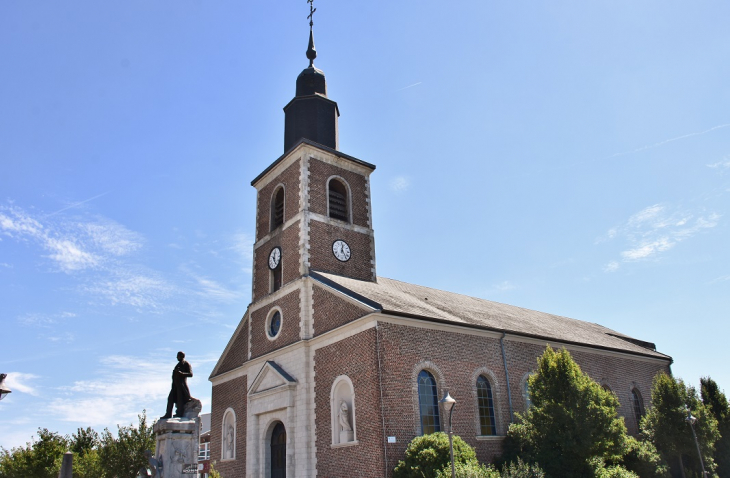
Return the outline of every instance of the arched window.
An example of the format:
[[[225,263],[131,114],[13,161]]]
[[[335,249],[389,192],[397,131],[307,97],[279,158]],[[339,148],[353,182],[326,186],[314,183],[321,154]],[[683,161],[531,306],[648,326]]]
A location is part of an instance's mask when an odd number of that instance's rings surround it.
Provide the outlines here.
[[[278,307],[269,311],[265,324],[266,332],[267,336],[270,340],[274,340],[278,337],[281,330],[282,324],[282,316],[281,312]]]
[[[422,435],[429,434],[440,431],[440,422],[436,382],[432,374],[423,369],[418,376],[418,392],[421,426]]]
[[[346,186],[341,180],[334,178],[329,180],[328,189],[329,217],[347,222],[349,222],[348,191]]]
[[[525,406],[525,410],[528,410],[531,406],[531,402],[529,390],[529,375],[527,375],[523,378],[522,387],[522,395],[524,400]]]
[[[272,197],[271,210],[270,231],[274,230],[278,227],[283,224],[284,218],[284,188],[280,185],[275,191]]]
[[[285,427],[280,421],[275,426],[272,433],[270,445],[270,454],[271,458],[270,469],[270,478],[286,478],[286,441],[287,439]]]
[[[485,436],[496,435],[496,423],[491,385],[487,378],[480,375],[477,380],[477,389],[478,409],[480,425],[480,435]]]
[[[643,400],[639,391],[634,387],[631,392],[631,396],[633,404],[635,418],[637,423],[637,428],[640,428],[641,420],[644,414],[643,404]]]

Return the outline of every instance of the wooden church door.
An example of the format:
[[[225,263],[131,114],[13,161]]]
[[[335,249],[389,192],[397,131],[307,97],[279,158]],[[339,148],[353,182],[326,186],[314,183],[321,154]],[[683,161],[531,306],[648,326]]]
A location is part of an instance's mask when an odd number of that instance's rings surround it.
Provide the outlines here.
[[[271,475],[270,473],[271,478],[286,478],[286,431],[284,426],[280,421],[274,428],[271,440]]]

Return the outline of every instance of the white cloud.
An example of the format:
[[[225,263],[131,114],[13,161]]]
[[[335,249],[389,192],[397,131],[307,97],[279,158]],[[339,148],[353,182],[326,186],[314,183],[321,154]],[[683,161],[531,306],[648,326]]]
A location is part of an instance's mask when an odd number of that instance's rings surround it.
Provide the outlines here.
[[[199,287],[196,289],[199,294],[209,298],[226,302],[232,301],[240,297],[240,292],[232,291],[226,288],[220,284],[210,279],[203,277],[194,277]]]
[[[81,426],[105,426],[112,427],[118,423],[136,422],[136,417],[145,407],[149,413],[148,418],[154,419],[153,411],[163,412],[171,382],[170,373],[175,363],[174,352],[168,356],[159,356],[137,357],[125,355],[114,355],[101,358],[99,362],[101,367],[98,371],[99,378],[75,381],[72,385],[59,388],[54,399],[49,405],[49,409],[62,420],[77,423]],[[208,366],[216,361],[217,357],[195,357],[190,361],[197,367]],[[196,387],[205,387],[204,378],[198,377],[196,382],[189,381],[193,395],[197,394]],[[201,398],[207,400],[205,396]]]
[[[624,242],[625,249],[619,253],[622,262],[633,262],[653,258],[671,249],[679,243],[688,239],[703,231],[716,227],[721,217],[718,213],[711,213],[697,216],[685,211],[671,210],[666,205],[656,204],[645,208],[631,216],[623,226],[611,228],[604,237],[595,242],[598,243],[610,241],[615,239]],[[615,272],[619,267],[619,261],[613,260],[604,267],[604,272]]]
[[[98,268],[113,258],[133,252],[142,246],[142,239],[140,235],[112,221],[100,219],[88,222],[66,221],[49,216],[38,218],[19,207],[11,205],[9,206],[0,206],[0,233],[18,240],[30,240],[40,245],[48,254],[44,256],[52,260],[59,269],[68,273],[88,269]]]
[[[32,382],[40,377],[33,374],[17,372],[9,372],[5,380],[6,386],[13,392],[18,392],[36,396],[38,396],[38,391]]]
[[[410,187],[410,178],[403,176],[399,176],[394,178],[390,182],[390,189],[393,191],[398,193],[407,191]]]
[[[516,289],[518,287],[510,281],[506,280],[499,283],[492,285],[485,293],[487,296],[501,293]]]
[[[90,293],[101,295],[110,301],[113,305],[124,304],[140,308],[147,308],[156,309],[162,306],[161,301],[170,297],[177,292],[177,289],[160,278],[148,274],[125,272],[119,271],[112,277],[105,280],[94,281],[91,285],[86,286],[84,290]]]
[[[719,169],[723,170],[726,169],[730,169],[730,156],[725,156],[722,160],[712,164],[707,164],[707,167],[714,169]]]

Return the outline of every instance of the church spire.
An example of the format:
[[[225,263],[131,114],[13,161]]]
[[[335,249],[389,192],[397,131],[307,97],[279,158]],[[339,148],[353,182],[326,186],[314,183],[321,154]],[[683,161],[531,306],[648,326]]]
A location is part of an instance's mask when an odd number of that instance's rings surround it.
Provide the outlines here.
[[[327,88],[324,72],[314,66],[314,60],[317,56],[313,35],[313,14],[317,11],[313,6],[313,0],[306,0],[310,6],[309,21],[310,30],[308,47],[306,55],[309,60],[309,66],[300,73],[296,81],[296,96],[284,107],[285,115],[285,152],[294,146],[303,138],[334,149],[338,149],[338,121],[339,111],[336,103],[327,98]]]
[[[316,49],[314,44],[313,35],[313,16],[317,9],[313,7],[313,0],[307,0],[310,6],[310,13],[308,17],[309,21],[310,31],[308,48],[306,54],[307,57],[310,61],[309,68],[314,68],[313,62],[317,55]]]

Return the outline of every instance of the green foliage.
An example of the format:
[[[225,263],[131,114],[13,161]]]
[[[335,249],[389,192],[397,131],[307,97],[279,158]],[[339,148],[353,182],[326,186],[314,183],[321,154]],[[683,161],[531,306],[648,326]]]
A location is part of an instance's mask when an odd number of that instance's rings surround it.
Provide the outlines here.
[[[518,458],[516,462],[512,462],[503,466],[502,471],[501,478],[545,478],[545,472],[536,464],[529,464],[524,462]]]
[[[405,460],[400,460],[394,471],[394,478],[435,478],[437,472],[446,466],[450,467],[450,452],[448,434],[441,432],[415,437],[408,446],[405,453]],[[454,460],[458,463],[478,465],[474,449],[457,436],[453,436]]]
[[[68,448],[68,440],[57,433],[44,429],[38,428],[38,439],[28,443],[23,447],[14,448],[10,451],[3,449],[0,458],[0,478],[56,478],[60,470],[61,458]]]
[[[501,478],[501,475],[494,469],[478,463],[469,462],[467,463],[455,463],[455,478]],[[436,478],[452,478],[450,464],[437,471]]]
[[[210,468],[208,476],[210,478],[222,478],[220,474],[215,468],[215,466],[216,462],[214,461],[210,464]]]
[[[566,349],[555,351],[548,346],[543,355],[539,358],[537,372],[528,379],[532,406],[523,416],[518,415],[519,422],[511,425],[505,443],[503,461],[513,461],[520,457],[531,463],[540,463],[547,476],[563,478],[582,478],[593,474],[590,459],[599,458],[608,461],[619,461],[626,451],[627,445],[626,427],[617,413],[619,403],[614,394],[605,390],[580,369]]]
[[[709,377],[705,377],[700,379],[701,385],[701,396],[703,404],[709,409],[718,423],[718,430],[721,437],[715,444],[715,450],[714,457],[717,467],[716,471],[719,478],[730,478],[730,407],[725,394],[720,391],[716,382]]]
[[[639,475],[627,469],[620,465],[616,465],[606,466],[603,460],[599,458],[594,458],[590,460],[590,462],[593,468],[593,478],[639,478]]]
[[[147,467],[148,461],[144,454],[146,450],[154,451],[155,443],[152,426],[147,425],[146,410],[138,418],[139,422],[137,427],[129,426],[118,427],[117,439],[113,436],[109,430],[105,429],[101,436],[100,443],[99,457],[101,466],[105,473],[105,478],[136,478],[141,467]]]
[[[70,450],[76,454],[83,455],[97,448],[99,444],[99,435],[96,431],[89,427],[85,428],[87,429],[78,428],[76,433],[72,434],[70,442]]]
[[[659,373],[654,380],[652,390],[652,407],[642,421],[642,432],[655,446],[662,458],[674,468],[684,465],[685,471],[689,474],[701,474],[696,446],[690,426],[685,420],[687,417],[686,406],[697,419],[695,429],[700,445],[706,469],[712,473],[715,467],[713,456],[715,443],[719,438],[717,420],[705,405],[699,400],[697,392],[693,387],[685,385],[682,380],[671,377],[664,373]]]
[[[650,442],[644,440],[640,441],[632,437],[628,437],[628,450],[623,459],[624,467],[633,472],[642,478],[669,478],[669,468],[666,462],[662,458],[654,445]]]

